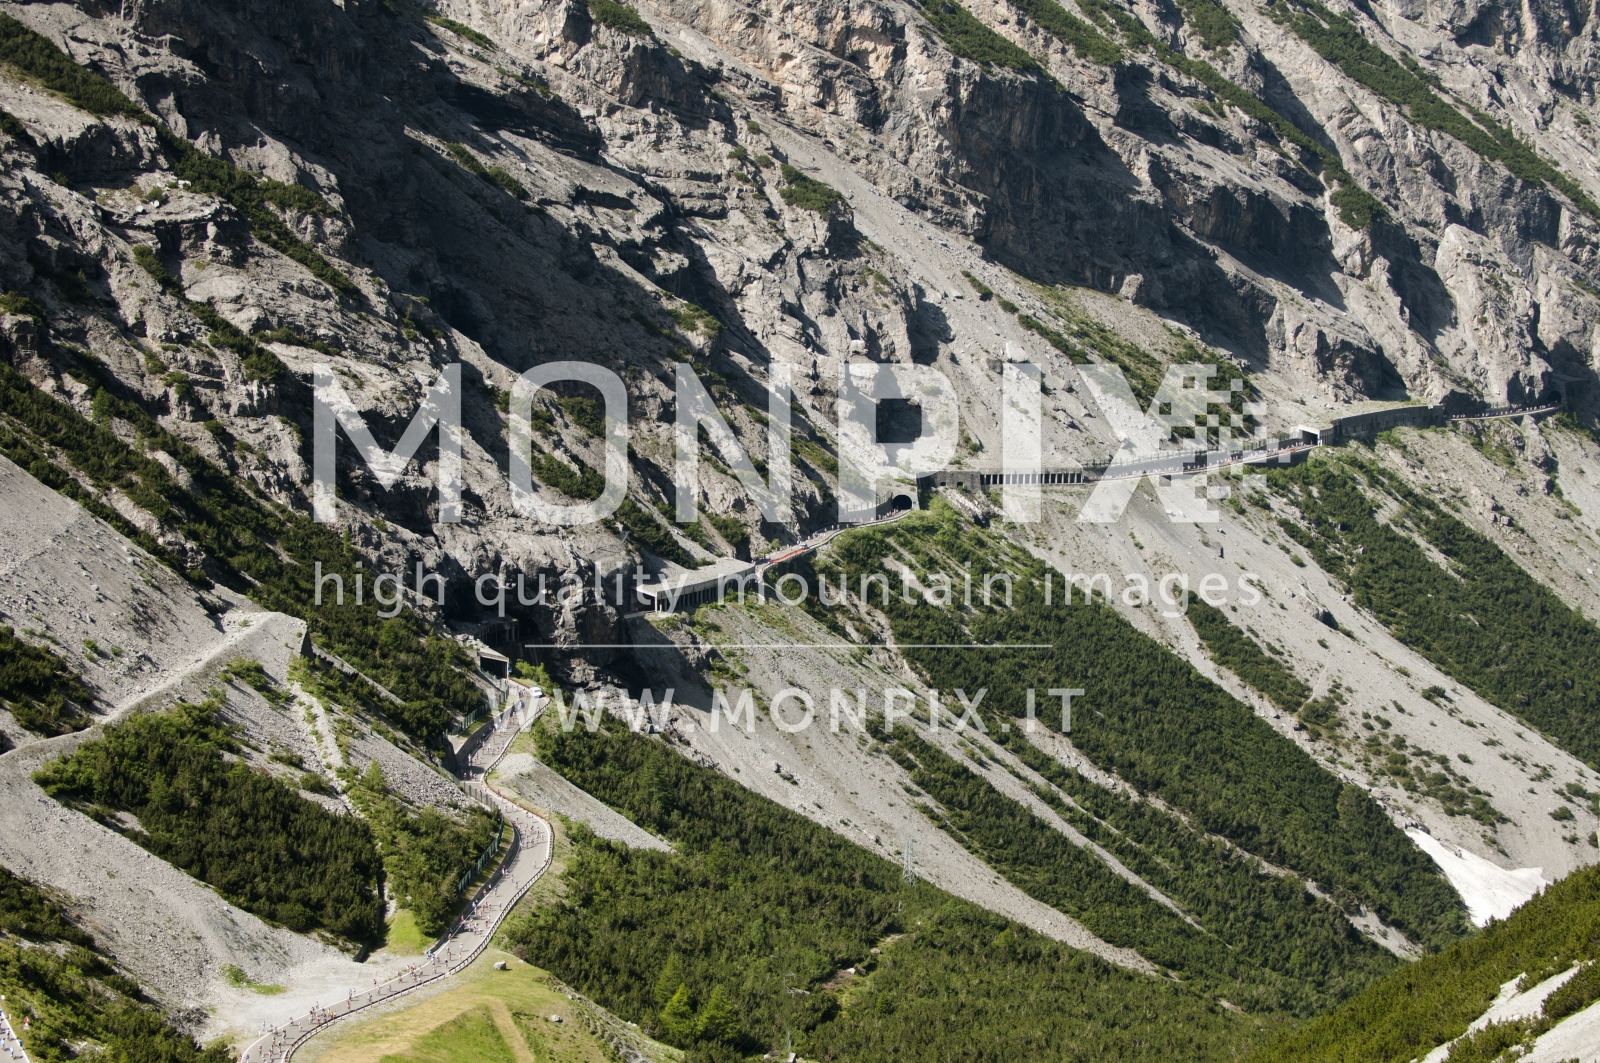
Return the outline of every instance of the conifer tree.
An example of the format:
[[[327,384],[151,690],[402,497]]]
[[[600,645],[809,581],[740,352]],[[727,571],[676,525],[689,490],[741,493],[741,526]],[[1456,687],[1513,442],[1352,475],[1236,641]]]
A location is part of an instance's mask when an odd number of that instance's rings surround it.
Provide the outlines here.
[[[712,993],[700,1012],[697,1025],[700,1040],[724,1043],[732,1041],[738,1033],[738,1024],[737,1019],[721,985],[713,987]]]
[[[687,986],[681,983],[661,1012],[660,1024],[667,1041],[680,1045],[687,1045],[694,1040],[696,1025],[695,1017],[690,1002]]]

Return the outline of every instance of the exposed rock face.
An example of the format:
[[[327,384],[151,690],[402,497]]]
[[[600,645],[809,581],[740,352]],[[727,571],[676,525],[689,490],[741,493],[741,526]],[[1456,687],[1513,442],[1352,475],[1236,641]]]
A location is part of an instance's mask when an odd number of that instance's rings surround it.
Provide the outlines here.
[[[181,137],[253,174],[318,192],[328,206],[266,208],[353,282],[344,295],[257,239],[239,206],[178,184],[153,127],[124,117],[97,118],[1,72],[0,101],[33,141],[5,137],[0,282],[47,305],[54,334],[90,350],[154,416],[277,500],[308,509],[313,367],[329,364],[385,448],[397,441],[441,365],[464,363],[465,513],[459,525],[439,523],[434,445],[388,490],[344,449],[339,483],[354,545],[386,570],[423,562],[451,579],[454,615],[480,618],[468,575],[493,570],[591,586],[634,571],[638,534],[598,525],[563,532],[524,518],[508,493],[505,397],[519,373],[558,359],[602,363],[627,380],[632,426],[632,490],[647,526],[672,499],[674,362],[694,362],[745,448],[762,460],[767,367],[788,363],[809,436],[828,441],[840,365],[850,359],[940,365],[960,386],[964,425],[975,442],[998,443],[998,336],[1026,341],[1042,362],[1057,355],[951,278],[974,267],[1039,314],[1039,285],[1081,285],[1124,296],[1254,365],[1282,396],[1528,399],[1560,392],[1589,409],[1600,304],[1595,222],[1546,185],[1522,180],[1363,88],[1255,5],[1230,4],[1238,38],[1212,51],[1168,4],[1134,9],[1154,38],[1212,65],[1332,153],[1388,213],[1368,228],[1350,228],[1321,181],[1259,120],[1220,102],[1208,86],[1127,39],[1114,67],[1086,60],[1002,0],[972,0],[971,14],[1037,59],[1046,77],[956,58],[916,6],[887,0],[641,2],[653,35],[605,26],[579,1],[445,0],[430,17],[377,0],[338,3],[160,0],[120,6],[6,5],[7,11],[113,81]],[[1402,3],[1348,10],[1369,38],[1519,135],[1591,196],[1600,197],[1592,117],[1597,60],[1593,14],[1567,3]],[[706,529],[699,545],[663,522],[656,534],[687,556],[763,547],[830,518],[834,475],[803,457],[792,526],[763,522],[749,493],[720,465],[701,468],[698,503],[743,525]],[[618,608],[587,600],[512,609],[554,643],[615,642]],[[4,318],[5,353],[38,384],[87,408],[88,395],[46,355],[30,317]],[[204,303],[242,332],[262,334],[289,372],[269,380],[208,336],[193,306]],[[603,449],[570,409],[553,409],[539,448],[601,469]],[[785,200],[787,162],[846,193],[831,206]],[[1110,441],[1072,421],[1061,406],[1061,454],[1100,457]],[[159,284],[134,248],[149,248],[173,279]]]

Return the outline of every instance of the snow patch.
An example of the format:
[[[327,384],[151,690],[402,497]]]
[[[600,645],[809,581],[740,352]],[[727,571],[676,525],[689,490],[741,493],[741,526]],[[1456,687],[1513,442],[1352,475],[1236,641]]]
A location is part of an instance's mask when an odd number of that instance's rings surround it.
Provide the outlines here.
[[[1432,858],[1467,906],[1471,920],[1478,927],[1486,926],[1492,918],[1505,919],[1518,907],[1539,893],[1549,884],[1539,867],[1514,869],[1505,869],[1474,853],[1444,845],[1427,833],[1414,829],[1406,832],[1416,845]]]

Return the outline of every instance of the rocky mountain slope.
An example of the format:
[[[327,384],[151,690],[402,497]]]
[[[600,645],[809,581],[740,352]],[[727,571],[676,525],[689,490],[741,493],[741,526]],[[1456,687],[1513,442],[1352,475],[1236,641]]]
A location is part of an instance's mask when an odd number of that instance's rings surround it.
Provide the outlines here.
[[[81,676],[91,697],[74,728],[202,697],[238,658],[256,659],[295,713],[235,680],[223,698],[228,726],[265,752],[244,758],[331,814],[379,817],[350,796],[371,765],[406,809],[461,814],[441,736],[493,688],[449,634],[475,633],[544,666],[569,696],[676,688],[655,740],[947,893],[1121,968],[1192,981],[1213,1011],[1299,1020],[1600,858],[1594,721],[1600,441],[1596,14],[1571,5],[1065,0],[776,4],[355,0],[266,4],[163,1],[0,6],[0,454],[8,567],[0,621]],[[1015,620],[976,607],[941,627],[860,592],[835,611],[763,603],[651,618],[609,592],[616,579],[749,561],[836,521],[844,373],[862,364],[937,368],[959,419],[954,467],[995,470],[1015,415],[1002,396],[1006,362],[1039,366],[1046,465],[1103,463],[1129,435],[1081,365],[1115,367],[1159,421],[1168,366],[1202,361],[1249,383],[1189,434],[1266,433],[1416,401],[1454,411],[1561,402],[1561,415],[1403,430],[1201,492],[1218,520],[1175,521],[1185,484],[1142,482],[1118,522],[1083,521],[1089,488],[1046,488],[1039,521],[1010,523],[984,492],[923,491],[932,514],[837,540],[795,572],[887,575],[898,593],[938,569],[1007,572],[1021,585],[1105,573],[1105,606],[1058,614],[1032,598]],[[262,1015],[224,968],[314,997],[355,967],[329,947],[235,909],[141,849],[195,943],[171,954],[133,947],[170,913],[131,910],[77,863],[43,859],[91,831],[116,863],[119,834],[49,800],[30,774],[85,739],[0,708],[12,822],[0,835],[6,867],[74,897],[126,969],[208,1035]],[[628,499],[610,520],[565,528],[528,519],[508,483],[514,382],[528,370],[566,359],[607,367],[628,389]],[[1088,686],[1079,734],[1010,738],[1018,706],[990,702],[987,734],[946,730],[917,745],[872,731],[784,730],[768,712],[780,691],[933,686],[962,671],[918,646],[981,641],[1056,644],[1051,666],[998,657],[972,674],[1000,689]],[[313,385],[323,367],[387,451],[444,368],[460,363],[461,519],[442,511],[434,440],[388,486],[341,435],[332,524],[313,522]],[[688,362],[762,475],[771,463],[767,388],[782,366],[793,385],[793,520],[767,520],[727,450],[701,449],[694,523],[674,518],[676,366]],[[567,382],[533,399],[532,491],[552,505],[594,498],[606,460],[594,389]],[[512,759],[506,784],[654,861],[685,853],[653,806],[582,788],[589,765]],[[402,610],[324,601],[317,574],[407,574]],[[393,693],[291,671],[288,645],[304,632]],[[663,1037],[666,999],[556,971],[579,989]],[[710,731],[713,688],[752,687],[760,726]],[[1316,942],[1314,972],[1285,950],[1214,959],[1282,932]],[[1039,832],[1031,854],[992,826],[1001,809]],[[485,572],[513,585],[504,611],[473,594]],[[1117,680],[1140,669],[1173,689],[1130,697]],[[1298,803],[1291,830],[1262,815],[1267,793]],[[1233,889],[1253,899],[1243,924],[1215,899]],[[1185,599],[1164,601],[1166,574],[1185,574]],[[518,604],[516,576],[553,593]],[[850,994],[820,974],[806,992]]]

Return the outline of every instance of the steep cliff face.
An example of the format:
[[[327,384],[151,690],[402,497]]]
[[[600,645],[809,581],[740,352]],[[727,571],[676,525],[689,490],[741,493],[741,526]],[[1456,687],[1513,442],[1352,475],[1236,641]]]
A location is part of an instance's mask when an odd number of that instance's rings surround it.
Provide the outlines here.
[[[702,471],[701,502],[739,524],[685,531],[656,518],[671,499],[673,362],[690,361],[722,380],[719,402],[746,448],[761,457],[767,366],[792,365],[805,437],[827,450],[839,364],[850,358],[931,363],[976,386],[961,399],[973,441],[997,443],[996,358],[1011,340],[1070,379],[1067,361],[991,303],[957,302],[963,268],[1034,313],[1055,285],[1091,286],[1155,310],[1180,330],[1248,362],[1277,400],[1469,396],[1493,404],[1561,393],[1589,411],[1600,285],[1595,258],[1595,19],[1561,3],[1322,8],[993,2],[928,7],[871,0],[809,4],[448,2],[431,11],[391,1],[210,4],[163,0],[118,6],[8,5],[7,12],[113,82],[178,137],[169,143],[135,114],[90,114],[13,68],[0,79],[1,104],[20,124],[6,139],[8,213],[0,261],[5,287],[43,302],[55,335],[88,349],[163,423],[282,503],[308,508],[311,369],[329,363],[385,446],[393,445],[441,365],[465,363],[466,514],[458,526],[439,523],[429,458],[386,491],[358,464],[340,470],[345,509],[358,544],[377,561],[421,557],[456,580],[487,568],[604,578],[631,565],[638,541],[681,562],[783,540],[829,517],[834,479],[824,455],[801,469],[796,526],[765,525],[738,480],[717,466]],[[633,416],[632,523],[559,532],[522,519],[507,492],[504,394],[528,367],[567,358],[606,364],[627,379]],[[216,184],[182,179],[177,142],[292,190],[254,206]],[[540,449],[599,470],[604,454],[570,403],[551,406]],[[14,360],[40,385],[88,401],[62,367],[19,346]],[[285,368],[245,364],[249,346],[198,342],[216,330],[213,310]],[[1098,425],[1067,424],[1068,452],[1089,458],[1113,443]],[[554,638],[607,628],[546,608],[537,623]],[[790,160],[845,194],[797,197]]]
[[[1038,58],[1055,80],[1000,72],[949,56],[913,8],[808,6],[803,12],[763,6],[764,27],[710,5],[666,5],[663,12],[690,24],[782,84],[785,115],[816,131],[904,203],[976,238],[997,261],[1035,280],[1109,289],[1187,320],[1216,341],[1259,359],[1299,352],[1342,394],[1430,393],[1453,387],[1495,395],[1535,393],[1584,380],[1595,310],[1591,289],[1595,224],[1548,188],[1516,180],[1456,139],[1409,119],[1407,110],[1350,77],[1300,36],[1251,4],[1227,9],[1234,28],[1214,51],[1172,6],[1144,14],[1149,33],[1182,50],[1174,63],[1130,48],[1115,68],[1095,67],[1023,15],[1022,5],[977,3],[971,11]],[[1363,9],[1353,15],[1376,46],[1439,79],[1455,98],[1514,131],[1585,187],[1593,187],[1593,26],[1557,5],[1473,12],[1417,8]],[[1294,159],[1295,148],[1192,68],[1201,59],[1326,148],[1388,209],[1386,219],[1360,232],[1327,203],[1327,187]],[[1542,291],[1539,311],[1480,305],[1471,293],[1502,274],[1510,287]]]

